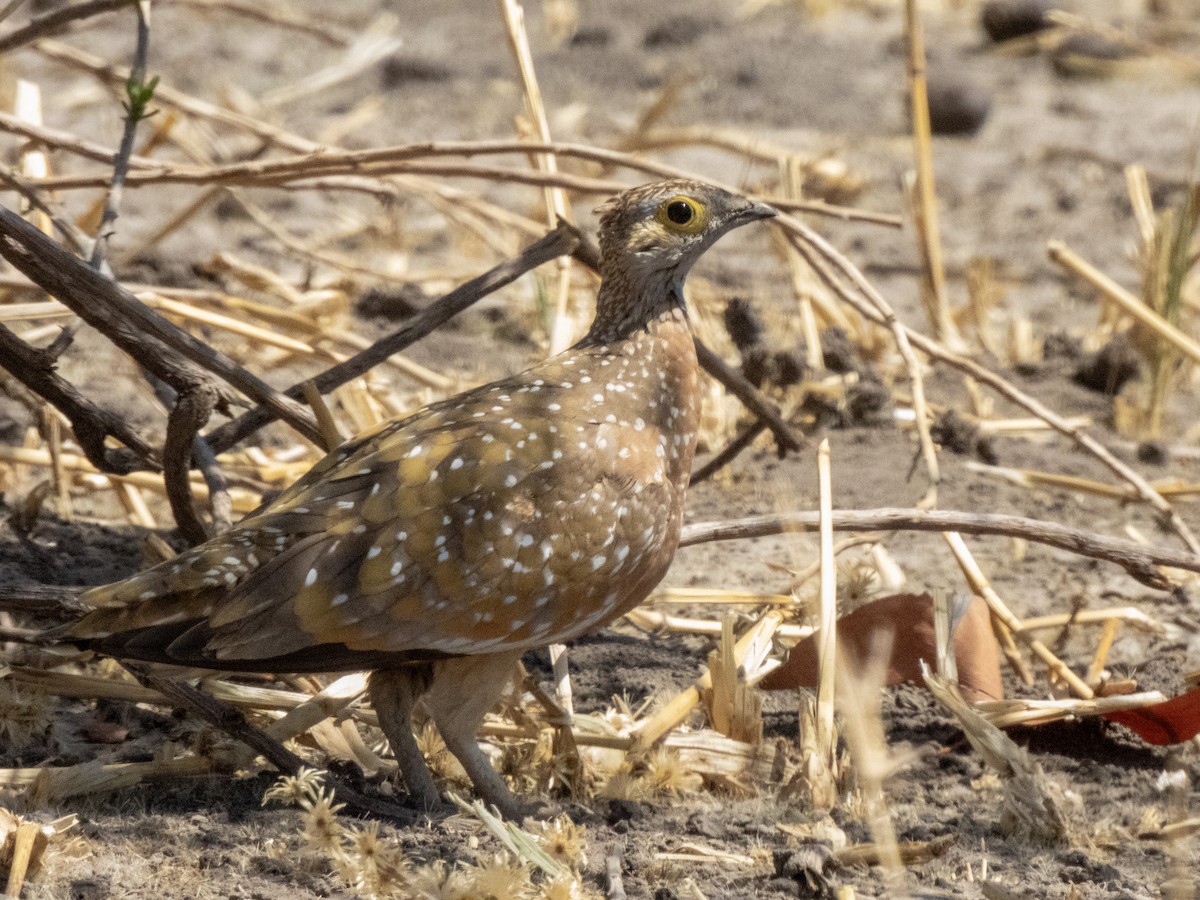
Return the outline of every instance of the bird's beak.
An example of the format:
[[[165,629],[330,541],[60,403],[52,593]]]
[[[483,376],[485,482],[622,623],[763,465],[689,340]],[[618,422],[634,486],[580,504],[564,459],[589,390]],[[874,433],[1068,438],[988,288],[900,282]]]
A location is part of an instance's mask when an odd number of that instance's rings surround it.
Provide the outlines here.
[[[767,203],[747,201],[745,205],[735,211],[732,217],[734,222],[738,225],[746,224],[750,222],[774,217],[778,215],[778,211]]]

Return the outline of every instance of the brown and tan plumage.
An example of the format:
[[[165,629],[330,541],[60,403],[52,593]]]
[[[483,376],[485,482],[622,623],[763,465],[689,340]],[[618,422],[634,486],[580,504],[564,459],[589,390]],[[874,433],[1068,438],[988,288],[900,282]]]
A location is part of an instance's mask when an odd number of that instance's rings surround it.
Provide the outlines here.
[[[571,640],[616,618],[643,600],[666,572],[677,546],[699,415],[698,369],[682,296],[683,278],[700,254],[728,230],[775,212],[699,182],[673,181],[629,190],[603,205],[600,227],[603,276],[590,332],[571,349],[521,374],[475,389],[359,436],[334,450],[281,496],[222,535],[125,581],[88,591],[83,598],[98,608],[70,629],[70,638],[113,656],[227,670],[313,672],[371,668],[370,694],[411,793],[428,807],[440,798],[411,732],[410,710],[421,699],[450,749],[460,759],[480,794],[509,817],[519,809],[474,740],[479,721],[502,691],[518,657],[528,649]]]

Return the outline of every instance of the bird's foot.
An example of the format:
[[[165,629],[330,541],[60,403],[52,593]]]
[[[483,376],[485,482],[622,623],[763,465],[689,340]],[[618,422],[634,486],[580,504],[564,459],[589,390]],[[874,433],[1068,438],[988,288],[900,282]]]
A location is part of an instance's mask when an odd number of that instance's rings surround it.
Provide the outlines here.
[[[544,799],[524,800],[509,797],[503,805],[490,801],[485,801],[490,806],[495,808],[505,820],[519,824],[525,821],[545,821],[555,817],[563,811],[559,804]]]

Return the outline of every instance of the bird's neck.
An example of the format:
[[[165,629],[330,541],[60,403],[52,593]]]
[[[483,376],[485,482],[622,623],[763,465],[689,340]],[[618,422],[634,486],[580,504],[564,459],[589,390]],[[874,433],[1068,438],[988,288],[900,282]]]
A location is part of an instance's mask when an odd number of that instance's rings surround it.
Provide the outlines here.
[[[580,342],[579,347],[604,344],[627,339],[652,326],[666,314],[677,312],[686,323],[686,310],[683,298],[682,277],[672,278],[669,274],[657,272],[651,277],[635,277],[626,267],[616,267],[604,272],[597,298],[595,318],[588,332]]]
[[[639,402],[646,404],[637,416],[662,434],[665,475],[681,498],[687,489],[700,420],[701,404],[698,361],[690,323],[681,301],[664,304],[652,318],[606,332],[595,327],[574,349],[597,359],[622,357],[637,361],[638,367],[646,373],[646,395],[639,395]]]

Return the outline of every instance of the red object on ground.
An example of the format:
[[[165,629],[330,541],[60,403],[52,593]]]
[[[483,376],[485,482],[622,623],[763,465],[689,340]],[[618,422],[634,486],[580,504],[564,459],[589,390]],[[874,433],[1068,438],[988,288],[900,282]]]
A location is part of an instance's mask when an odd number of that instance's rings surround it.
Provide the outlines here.
[[[888,660],[886,685],[908,682],[923,684],[919,662],[924,659],[931,669],[936,669],[936,639],[933,618],[933,601],[929,594],[898,594],[877,599],[839,618],[837,625],[838,649],[847,655],[849,665],[857,670],[867,663],[874,642],[881,639],[886,647],[890,636],[890,656]],[[991,628],[989,611],[984,601],[976,597],[972,599],[955,632],[954,639],[960,691],[968,702],[1003,699],[998,650]],[[766,676],[760,686],[768,690],[817,686],[817,657],[815,640],[810,636],[796,645],[783,665]]]
[[[1105,714],[1104,718],[1117,722],[1127,727],[1148,743],[1159,745],[1182,743],[1200,734],[1200,686],[1188,692],[1154,705],[1134,710],[1123,710]]]

